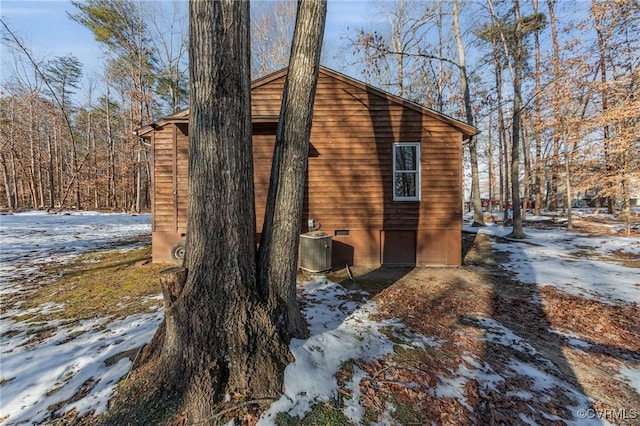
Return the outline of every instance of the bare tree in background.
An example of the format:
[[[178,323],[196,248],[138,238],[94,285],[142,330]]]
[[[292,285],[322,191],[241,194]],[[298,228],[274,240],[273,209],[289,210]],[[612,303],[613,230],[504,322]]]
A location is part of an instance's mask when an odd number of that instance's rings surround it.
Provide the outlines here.
[[[259,78],[288,66],[296,15],[296,2],[285,0],[271,2],[254,2],[251,6],[251,48],[252,52],[251,65],[252,79]]]

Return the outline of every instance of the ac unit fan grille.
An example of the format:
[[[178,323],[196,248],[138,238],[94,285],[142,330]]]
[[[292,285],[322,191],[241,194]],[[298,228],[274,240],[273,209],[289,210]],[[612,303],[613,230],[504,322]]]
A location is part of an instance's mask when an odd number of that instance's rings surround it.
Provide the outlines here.
[[[301,268],[311,272],[321,272],[331,268],[331,258],[332,236],[325,233],[319,232],[311,232],[301,235],[299,255],[299,264]]]

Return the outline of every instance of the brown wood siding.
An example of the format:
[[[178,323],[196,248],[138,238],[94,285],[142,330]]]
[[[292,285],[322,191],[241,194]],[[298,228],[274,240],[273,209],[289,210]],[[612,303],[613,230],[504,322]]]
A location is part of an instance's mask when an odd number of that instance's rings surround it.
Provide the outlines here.
[[[386,99],[325,75],[320,74],[315,101],[313,124],[310,141],[312,146],[310,157],[304,218],[312,217],[326,229],[378,229],[459,228],[461,213],[460,171],[462,134],[449,125]],[[393,202],[392,197],[392,147],[394,142],[421,142],[422,163],[421,202]],[[260,233],[268,186],[274,135],[254,135],[254,159],[256,190],[256,214]],[[252,91],[252,110],[254,115],[275,115],[279,113],[284,76]]]
[[[173,206],[174,202],[174,155],[173,126],[169,125],[162,128],[154,133],[153,146],[154,169],[153,170],[154,193],[153,204],[153,231],[166,232],[171,232],[175,231],[175,215]]]
[[[256,135],[252,136],[254,161],[254,184],[255,198],[256,220],[256,228],[258,233],[261,233],[264,220],[266,201],[268,192],[273,152],[275,140],[275,127],[273,127],[271,134]]]
[[[315,103],[311,142],[318,154],[310,159],[308,184],[310,196],[305,214],[321,222],[323,229],[402,229],[459,228],[461,215],[460,190],[461,134],[449,125],[370,92],[365,91],[321,74]],[[421,142],[421,202],[394,202],[392,196],[392,148],[394,142]]]
[[[176,231],[181,234],[186,233],[187,223],[188,185],[188,151],[189,147],[188,134],[188,130],[186,125],[180,125],[175,128],[176,136],[176,153],[177,157],[175,191],[176,189],[176,205],[175,205],[177,217],[176,226]]]
[[[325,231],[352,230],[352,237],[343,238],[345,254],[357,249],[357,253],[351,255],[352,259],[380,260],[382,252],[380,233],[386,231],[424,230],[416,233],[417,263],[422,264],[437,263],[456,264],[460,245],[454,241],[461,228],[462,133],[450,124],[418,109],[396,101],[364,86],[321,72],[318,81],[310,143],[309,167],[301,229],[306,232],[307,218],[313,218]],[[153,231],[186,233],[188,141],[186,124],[167,124],[154,131],[154,178]],[[273,121],[279,114],[285,79],[284,74],[252,88],[252,115],[262,121],[254,120],[253,150],[257,232],[261,232],[269,181],[276,125]],[[392,149],[395,142],[419,142],[421,151],[421,200],[417,202],[394,202],[392,195],[393,170],[392,165]],[[426,237],[438,239],[441,234],[441,241],[422,241]],[[174,171],[173,154],[177,160]],[[176,142],[173,146],[174,129]]]
[[[153,218],[152,228],[154,232],[177,232],[182,233],[186,232],[187,180],[188,156],[188,138],[186,132],[186,125],[167,124],[160,129],[154,132],[152,144],[153,148],[153,162],[154,166],[152,179],[154,187],[152,208]]]

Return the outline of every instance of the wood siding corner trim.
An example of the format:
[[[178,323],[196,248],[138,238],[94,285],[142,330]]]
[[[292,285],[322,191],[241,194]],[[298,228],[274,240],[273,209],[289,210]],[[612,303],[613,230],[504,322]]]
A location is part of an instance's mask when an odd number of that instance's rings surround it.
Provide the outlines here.
[[[151,204],[151,229],[153,233],[156,229],[155,218],[156,211],[155,200],[155,190],[154,192],[155,184],[155,175],[157,170],[155,166],[155,132],[152,132],[150,137],[151,151],[151,178],[150,176],[151,190],[150,198]]]
[[[178,128],[176,124],[172,124],[173,162],[173,198],[174,232],[178,232],[178,220],[179,222],[178,213],[178,153],[177,134]],[[186,160],[188,165],[188,157]]]

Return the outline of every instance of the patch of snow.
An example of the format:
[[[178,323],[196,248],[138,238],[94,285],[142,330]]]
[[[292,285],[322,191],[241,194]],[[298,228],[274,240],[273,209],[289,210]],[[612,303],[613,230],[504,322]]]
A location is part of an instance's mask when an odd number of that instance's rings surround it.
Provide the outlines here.
[[[525,424],[532,426],[538,426],[538,423],[536,422],[528,416],[522,413],[519,413],[519,419]]]
[[[2,356],[2,368],[0,372],[0,381],[8,381],[2,385],[2,406],[0,410],[0,418],[7,416],[10,423],[15,424],[27,421],[37,423],[48,421],[50,415],[49,407],[68,400],[89,383],[96,382],[87,395],[70,405],[64,405],[61,412],[77,407],[81,415],[93,411],[97,414],[106,410],[108,401],[119,379],[128,373],[131,362],[128,358],[124,358],[114,365],[108,366],[104,362],[115,355],[141,346],[150,340],[163,317],[163,313],[159,311],[153,314],[134,315],[124,319],[111,322],[104,327],[105,321],[101,319],[86,321],[75,327],[61,327],[51,336],[33,345],[14,346],[12,338],[0,340]]]
[[[635,390],[636,393],[640,394],[640,368],[638,367],[624,366],[620,368],[619,377],[628,384],[631,388]]]
[[[398,424],[397,420],[392,416],[396,409],[394,405],[389,402],[385,402],[385,409],[381,415],[381,420],[373,424],[375,426],[393,426]],[[360,422],[355,424],[362,424]]]
[[[11,300],[13,294],[29,292],[29,282],[38,277],[39,265],[50,262],[64,262],[83,252],[113,247],[117,241],[150,233],[150,215],[106,214],[94,212],[75,212],[67,214],[53,215],[37,211],[0,216],[0,293],[4,305],[12,304],[0,314],[0,353],[2,358],[0,365],[0,418],[6,419],[1,424],[40,423],[48,421],[51,417],[50,406],[60,406],[58,415],[74,407],[82,414],[90,412],[99,413],[105,411],[116,384],[129,370],[132,361],[125,357],[108,367],[105,361],[122,352],[137,348],[150,340],[163,317],[162,310],[114,321],[104,318],[78,322],[58,320],[45,322],[18,321],[14,318],[59,312],[65,308],[63,304],[45,303],[33,309],[21,309],[22,304]],[[89,390],[85,396],[70,404],[64,402],[77,395],[81,389]]]
[[[509,347],[530,356],[535,356],[539,355],[537,350],[514,332],[497,321],[491,318],[477,318],[476,320],[482,328],[486,330],[485,336],[485,340],[503,345],[504,346]],[[547,359],[541,359],[549,369],[557,371],[557,367]]]
[[[433,395],[438,398],[453,398],[459,401],[461,405],[462,405],[470,411],[473,411],[473,407],[469,405],[466,399],[464,387],[469,380],[468,375],[473,371],[461,365],[452,377],[437,376],[438,383],[433,391]],[[464,373],[468,373],[465,377]]]
[[[351,398],[345,399],[344,400],[345,407],[343,411],[346,417],[350,419],[355,424],[359,424],[365,414],[365,410],[360,401],[361,394],[360,389],[360,383],[364,377],[370,379],[368,374],[357,366],[353,365],[353,372],[351,381],[345,384],[345,389],[351,392]]]
[[[431,394],[436,397],[441,398],[454,398],[472,413],[475,409],[467,402],[465,394],[465,386],[469,381],[474,380],[478,382],[482,387],[493,391],[497,391],[497,385],[503,382],[504,378],[493,370],[489,364],[485,362],[481,362],[470,355],[466,354],[461,358],[470,365],[460,364],[456,370],[452,372],[451,377],[437,376],[438,382],[436,388],[432,390]]]
[[[306,340],[293,340],[289,346],[296,360],[285,369],[285,392],[261,417],[259,424],[264,425],[272,424],[277,413],[286,412],[292,416],[303,417],[315,404],[337,397],[338,387],[335,375],[344,362],[354,359],[369,361],[380,358],[393,351],[394,344],[384,332],[388,330],[402,334],[403,325],[399,321],[388,320],[377,322],[370,317],[378,312],[374,302],[360,303],[353,301],[354,293],[321,277],[314,282],[303,286],[303,299],[312,302],[307,304],[304,313],[309,325],[311,337]],[[344,412],[357,424],[365,410],[359,404],[359,399],[354,398]],[[357,372],[354,366],[354,375],[348,388],[355,389],[361,379],[365,377],[364,372]],[[427,344],[430,340],[426,339],[417,341],[421,345]]]
[[[525,228],[525,233],[530,237],[521,241],[497,241],[494,245],[495,249],[509,253],[510,260],[501,265],[506,269],[513,272],[520,281],[541,286],[550,285],[573,295],[590,298],[611,304],[620,303],[640,303],[640,280],[638,276],[637,268],[628,267],[611,259],[614,252],[620,251],[627,254],[640,256],[640,239],[632,237],[608,235],[607,237],[591,237],[562,229],[544,230]],[[511,232],[511,228],[492,224],[483,228],[464,227],[465,231],[504,237]]]
[[[107,214],[95,212],[77,212],[55,215],[40,211],[32,211],[10,215],[0,215],[0,295],[21,290],[19,282],[16,288],[13,283],[16,277],[21,277],[21,281],[29,277],[36,277],[38,271],[37,264],[52,262],[64,262],[72,256],[89,251],[113,247],[115,241],[147,234],[151,231],[149,214]]]
[[[564,419],[546,412],[537,411],[551,422],[559,421],[569,425],[581,426],[582,425],[591,426],[602,425],[603,421],[596,418],[580,418],[579,413],[592,409],[591,400],[587,397],[579,390],[574,388],[567,383],[529,363],[514,359],[511,360],[507,368],[511,372],[505,372],[505,374],[524,376],[528,377],[532,381],[531,390],[537,390],[536,399],[539,401],[547,402],[553,399],[552,389],[559,388],[574,401],[574,405],[565,407],[574,415],[573,420]]]
[[[569,346],[570,346],[576,349],[584,350],[588,350],[592,348],[593,344],[583,340],[578,336],[572,333],[560,330],[554,328],[550,328],[548,332],[556,334],[565,338]]]

